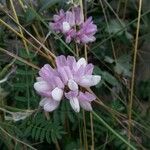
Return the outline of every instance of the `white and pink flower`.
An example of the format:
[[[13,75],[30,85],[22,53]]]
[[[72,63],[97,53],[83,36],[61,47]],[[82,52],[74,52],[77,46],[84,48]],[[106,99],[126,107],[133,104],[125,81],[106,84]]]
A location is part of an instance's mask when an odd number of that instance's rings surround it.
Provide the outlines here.
[[[97,26],[93,23],[92,18],[93,17],[89,17],[87,20],[84,21],[83,15],[81,11],[80,7],[74,7],[73,6],[72,11],[68,11],[64,12],[63,10],[59,10],[61,11],[56,15],[54,15],[53,20],[53,22],[50,22],[50,26],[55,32],[64,34],[66,39],[66,43],[70,43],[73,40],[78,43],[82,43],[85,44],[90,42],[94,42],[96,39],[94,36],[97,31]]]
[[[33,85],[38,94],[42,96],[42,99],[40,103],[40,106],[44,108],[45,111],[50,111],[48,112],[55,110],[59,105],[64,95],[67,99],[69,99],[71,106],[75,112],[79,112],[80,110],[80,106],[84,109],[90,111],[92,110],[91,103],[92,101],[96,99],[95,95],[89,93],[86,89],[99,83],[101,79],[101,77],[97,75],[92,75],[94,66],[92,64],[88,64],[84,58],[80,58],[77,62],[73,56],[69,56],[66,58],[65,56],[61,55],[56,58],[56,69],[54,69],[49,65],[47,64],[42,67],[39,72],[40,77],[37,78],[37,82]]]

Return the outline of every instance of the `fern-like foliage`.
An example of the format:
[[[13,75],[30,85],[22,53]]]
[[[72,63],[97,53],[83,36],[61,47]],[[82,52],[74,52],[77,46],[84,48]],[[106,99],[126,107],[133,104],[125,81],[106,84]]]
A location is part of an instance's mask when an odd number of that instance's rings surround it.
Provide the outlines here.
[[[33,88],[34,80],[35,82],[35,77],[37,73],[37,70],[34,69],[21,62],[17,61],[16,60],[15,64],[17,67],[16,72],[16,76],[13,80],[12,82],[13,82],[11,87],[12,89],[13,101],[15,102],[15,106],[19,108],[28,109],[35,108],[35,106],[38,106],[39,97],[38,96],[35,92]],[[30,52],[30,54],[27,54],[25,50],[20,49],[19,52],[19,56],[27,60],[32,61],[32,63],[36,64],[35,55],[34,53]]]
[[[52,119],[48,120],[45,118],[43,113],[39,113],[34,116],[31,116],[25,120],[23,122],[20,126],[20,128],[24,133],[24,137],[29,138],[33,138],[31,139],[37,141],[41,142],[44,142],[45,140],[49,143],[53,142],[54,143],[58,142],[56,141],[60,139],[61,139],[65,132],[62,126],[57,122],[53,122]]]

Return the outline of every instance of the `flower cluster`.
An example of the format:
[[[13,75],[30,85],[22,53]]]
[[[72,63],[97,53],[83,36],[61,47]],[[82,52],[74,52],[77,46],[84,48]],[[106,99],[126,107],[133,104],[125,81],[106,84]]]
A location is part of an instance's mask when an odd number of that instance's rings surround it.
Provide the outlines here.
[[[84,109],[88,111],[92,111],[91,102],[92,101],[96,99],[95,95],[89,93],[86,89],[97,84],[98,84],[101,79],[101,77],[97,75],[92,75],[93,70],[94,66],[91,64],[87,64],[86,60],[84,58],[80,58],[77,62],[73,56],[69,56],[66,58],[65,56],[61,55],[56,58],[56,69],[53,69],[49,64],[45,64],[40,70],[39,73],[40,77],[37,77],[37,81],[34,85],[34,87],[38,94],[42,96],[42,99],[40,103],[40,106],[44,108],[44,110],[50,112],[54,110],[59,106],[60,102],[64,95],[70,102],[71,106],[75,112],[79,112],[80,110],[80,106]]]
[[[93,25],[92,17],[89,17],[84,23],[84,19],[82,14],[81,11],[80,7],[74,7],[73,6],[72,11],[68,11],[64,12],[63,10],[60,10],[58,14],[53,16],[53,22],[50,22],[50,26],[55,32],[59,33],[63,33],[65,35],[66,39],[66,43],[70,43],[73,39],[74,40],[78,43],[84,43],[84,44],[95,41],[95,39],[94,34],[95,34],[97,30],[97,27],[94,23]]]

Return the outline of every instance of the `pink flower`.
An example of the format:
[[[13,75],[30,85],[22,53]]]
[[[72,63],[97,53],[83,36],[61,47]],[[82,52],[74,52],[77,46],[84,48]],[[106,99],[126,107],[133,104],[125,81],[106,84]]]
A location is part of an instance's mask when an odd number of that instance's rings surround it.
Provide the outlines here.
[[[91,103],[96,97],[92,94],[87,91],[86,90],[86,89],[99,83],[101,79],[101,77],[97,75],[92,75],[93,70],[94,66],[91,64],[87,64],[86,60],[84,58],[80,58],[77,62],[73,56],[69,56],[66,58],[65,56],[61,55],[56,58],[56,69],[51,68],[51,66],[47,64],[43,66],[39,72],[40,77],[37,78],[37,82],[33,85],[38,94],[42,96],[42,99],[40,103],[40,106],[44,108],[45,111],[52,111],[56,109],[58,107],[63,95],[68,99],[69,99],[71,106],[75,112],[79,112],[80,110],[80,106],[84,109],[90,111],[92,110]]]
[[[80,7],[74,7],[73,6],[72,11],[68,11],[64,12],[63,10],[60,11],[58,15],[54,15],[52,24],[51,22],[50,25],[50,27],[55,31],[59,33],[60,32],[65,35],[66,39],[66,43],[70,43],[73,40],[78,43],[87,43],[95,41],[97,39],[94,36],[97,31],[97,27],[94,23],[93,25],[92,17],[89,17],[84,23],[84,19],[82,15]]]
[[[87,43],[95,41],[96,39],[94,36],[97,31],[97,27],[94,23],[93,25],[92,17],[89,18],[85,21],[87,22],[85,22],[81,25],[81,29],[77,32],[76,37],[77,42],[80,43]]]

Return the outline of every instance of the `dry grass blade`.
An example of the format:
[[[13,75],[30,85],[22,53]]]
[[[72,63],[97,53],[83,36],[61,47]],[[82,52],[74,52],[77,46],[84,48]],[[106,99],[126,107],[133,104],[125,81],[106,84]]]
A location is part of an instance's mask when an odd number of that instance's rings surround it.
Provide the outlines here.
[[[130,144],[131,132],[131,127],[132,123],[131,125],[132,110],[133,99],[134,93],[134,87],[135,73],[136,63],[137,53],[138,45],[138,41],[140,26],[141,12],[142,4],[142,0],[139,0],[139,3],[138,16],[137,28],[136,33],[135,45],[134,49],[133,64],[132,76],[131,81],[131,90],[129,99],[128,110],[128,115],[129,119],[128,124],[128,140]],[[130,147],[127,148],[130,149]]]
[[[44,57],[49,60],[49,58],[47,54],[46,54],[42,51],[36,46],[34,44],[24,37],[19,33],[15,30],[9,25],[1,19],[0,18],[0,23],[1,23],[13,32],[18,36],[22,38],[27,42],[35,49],[40,53],[38,54],[40,54]]]
[[[38,150],[36,149],[30,145],[18,139],[10,134],[4,129],[0,126],[0,130],[3,132],[8,136],[17,142],[18,142],[28,147],[32,150]]]
[[[19,24],[19,20],[15,9],[14,4],[12,0],[10,0],[10,2],[14,15],[14,17],[17,23]],[[29,50],[26,42],[24,39],[25,38],[22,38],[23,43],[27,52],[27,54],[29,54]],[[20,33],[22,36],[23,37],[24,37],[24,35],[22,30],[19,26]]]
[[[33,67],[35,69],[39,70],[39,67],[34,64],[33,64],[30,62],[12,53],[2,48],[0,48],[0,51],[6,54],[7,54],[12,57],[16,59],[16,60],[20,60],[19,61],[24,63],[28,65],[29,66]]]

